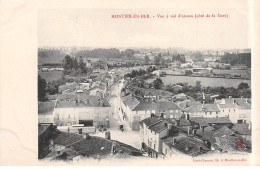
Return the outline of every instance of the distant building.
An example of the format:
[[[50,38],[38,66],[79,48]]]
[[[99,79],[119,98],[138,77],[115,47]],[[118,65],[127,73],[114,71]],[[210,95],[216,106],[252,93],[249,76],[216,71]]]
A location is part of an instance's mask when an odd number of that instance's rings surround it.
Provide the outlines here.
[[[60,95],[57,102],[55,109],[55,112],[54,121],[57,126],[69,126],[77,124],[84,124],[84,126],[106,127],[109,127],[109,116],[111,107],[107,100],[99,96],[93,96],[82,94],[74,94],[72,95]]]
[[[160,70],[155,70],[157,71],[153,71],[152,74],[159,77],[164,73]]]

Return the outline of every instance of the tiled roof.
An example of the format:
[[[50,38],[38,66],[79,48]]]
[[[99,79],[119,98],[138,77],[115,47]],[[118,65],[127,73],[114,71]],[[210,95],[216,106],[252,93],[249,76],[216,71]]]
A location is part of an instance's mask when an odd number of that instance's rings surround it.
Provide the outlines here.
[[[212,118],[196,117],[190,117],[190,121],[192,121],[196,123],[199,123],[200,125],[211,124],[227,124],[225,123],[229,124],[229,123],[231,124],[232,123],[228,117],[220,117]]]
[[[235,104],[231,104],[227,103],[228,104],[218,104],[218,105],[221,109],[230,108],[237,108]]]
[[[143,122],[146,126],[150,126],[150,125],[158,122],[164,120],[164,118],[156,116],[152,117],[153,118],[150,117],[145,119],[141,121],[140,122],[141,125],[143,125]]]
[[[191,137],[184,136],[184,137],[177,138],[179,137],[172,137],[167,139],[163,139],[163,143],[164,142],[170,147],[178,150],[185,154],[192,156],[195,156],[199,154],[204,153],[208,151],[210,151],[209,150],[206,144],[202,141],[195,138],[191,138]],[[171,140],[173,139],[173,138],[177,139],[176,140],[174,145]],[[202,150],[200,148],[201,146]]]
[[[249,129],[247,124],[234,124],[234,126],[232,128],[233,131],[241,135],[251,135],[251,131]]]
[[[116,151],[120,153],[134,154],[138,155],[142,155],[141,151],[129,145],[117,141],[109,140],[104,138],[92,136],[88,139],[84,139],[77,143],[72,145],[73,149],[77,151],[81,154],[83,155],[87,155],[91,157],[99,155],[104,157],[105,156],[110,155],[113,142],[114,142]]]
[[[163,130],[167,128],[166,124],[167,126],[167,122],[165,120],[160,122],[159,122],[149,127],[149,129],[157,133],[158,133]]]
[[[190,121],[186,119],[180,118],[180,126],[187,126],[191,125]]]
[[[236,139],[235,137],[229,136],[224,136],[222,137],[216,137],[216,141],[215,144],[211,145],[216,149],[221,149],[225,151],[230,151],[237,150],[236,146],[235,148]]]
[[[137,111],[152,110],[180,110],[180,108],[174,103],[169,101],[153,102],[149,102],[141,101],[133,110],[133,111]]]
[[[218,104],[204,104],[203,108],[202,109],[207,112],[219,112],[220,111],[217,105]]]
[[[208,126],[204,128],[204,132],[209,132],[214,130],[216,129],[210,126]],[[198,129],[196,133],[197,134],[201,135],[199,134],[203,133],[203,129]]]
[[[54,139],[54,144],[58,144],[60,145],[67,146],[73,144],[77,142],[79,142],[79,141],[84,139],[81,135],[73,133],[61,132],[59,132],[57,136]]]
[[[236,107],[243,109],[251,109],[251,99],[249,98],[225,98],[221,100],[216,100],[216,102],[219,106],[221,108],[238,108]]]
[[[219,129],[215,131],[214,132],[214,136],[216,137],[220,137],[225,136],[223,135],[229,136],[234,134],[234,132],[227,127],[225,126],[224,126]]]
[[[65,95],[68,97],[64,97],[63,94],[62,94],[57,103],[56,107],[58,108],[75,107],[110,107],[110,105],[107,100],[99,96],[94,96],[83,94]],[[78,102],[78,101],[78,96],[80,100],[80,102]]]
[[[189,113],[193,113],[202,112],[202,104],[195,104],[191,105],[191,106],[186,108],[185,111],[185,112]]]
[[[139,101],[134,97],[130,96],[124,96],[126,97],[122,97],[122,100],[125,105],[126,105],[132,110],[141,102]]]
[[[48,115],[53,114],[53,111],[55,106],[55,102],[38,102],[38,114],[41,115]]]
[[[251,104],[248,100],[247,98],[234,98],[235,101],[239,108],[244,109],[251,109]]]
[[[51,125],[52,124],[42,124],[38,125],[38,135],[42,135]]]

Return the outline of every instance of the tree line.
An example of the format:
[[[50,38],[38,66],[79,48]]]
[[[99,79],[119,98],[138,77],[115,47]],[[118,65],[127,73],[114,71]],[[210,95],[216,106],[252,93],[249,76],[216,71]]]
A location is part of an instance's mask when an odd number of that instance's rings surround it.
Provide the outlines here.
[[[235,53],[231,54],[229,53],[225,53],[221,58],[221,62],[223,63],[227,63],[233,65],[241,64],[245,65],[249,68],[251,68],[251,53]]]

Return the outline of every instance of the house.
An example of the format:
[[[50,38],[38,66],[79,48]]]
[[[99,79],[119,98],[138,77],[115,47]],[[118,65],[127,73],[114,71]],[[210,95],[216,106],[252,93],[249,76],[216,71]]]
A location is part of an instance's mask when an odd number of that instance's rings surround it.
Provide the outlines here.
[[[174,103],[170,101],[156,101],[158,102],[150,101],[146,101],[142,99],[138,99],[134,97],[131,96],[121,97],[121,105],[122,111],[126,118],[130,123],[130,127],[134,130],[139,130],[139,122],[144,119],[150,117],[151,113],[160,116],[162,115],[165,118],[176,118],[176,119],[180,118],[181,114],[181,109]]]
[[[211,68],[196,67],[196,69],[194,66],[193,70],[193,74],[203,75],[206,76],[204,75],[209,75],[213,73],[213,69]]]
[[[160,70],[156,70],[151,73],[154,75],[160,77],[163,73],[164,72]]]
[[[190,117],[189,120],[193,123],[198,125],[200,129],[203,129],[208,126],[215,127],[213,128],[218,129],[224,126],[231,127],[232,125],[232,123],[228,117],[218,117],[214,118],[213,116],[213,118],[197,117]]]
[[[181,90],[182,90],[182,86],[180,85],[175,85],[171,88],[176,92],[177,92]]]
[[[58,87],[59,94],[60,93],[61,93],[67,90],[68,92],[68,90],[72,92],[75,91],[78,85],[76,82],[72,82],[74,83],[68,83],[64,85]]]
[[[226,116],[220,113],[220,110],[217,104],[201,104],[197,103],[199,104],[193,104],[189,107],[187,107],[184,111],[185,113],[190,115],[190,117],[226,117]]]
[[[59,96],[55,109],[54,122],[57,126],[69,126],[77,124],[82,124],[85,126],[105,127],[109,127],[109,116],[111,109],[111,107],[107,100],[99,96],[93,96],[77,93],[79,94],[67,95],[63,95],[63,94]]]
[[[197,130],[197,135],[199,135],[203,138],[202,139],[209,141],[211,148],[212,151],[217,151],[221,153],[233,152],[237,153],[238,151],[243,152],[250,152],[251,150],[250,143],[251,145],[251,143],[245,140],[242,141],[243,146],[241,148],[237,148],[235,143],[237,142],[237,139],[241,137],[241,136],[237,134],[234,130],[226,126],[224,126],[216,130],[208,131],[202,131],[198,132]]]
[[[206,142],[195,137],[191,137],[186,134],[182,133],[178,133],[177,135],[173,136],[168,136],[162,139],[162,146],[163,152],[162,150],[163,155],[169,158],[173,157],[176,155],[181,156],[179,155],[197,156],[206,153],[210,151],[210,148]]]
[[[94,74],[97,73],[97,74],[102,73],[106,73],[108,70],[108,66],[106,62],[100,61],[96,61],[98,62],[94,62],[92,65],[92,69]]]
[[[169,130],[170,130],[173,124],[166,120],[162,117],[151,114],[151,116],[141,121],[140,122],[140,135],[142,147],[142,149],[148,152],[149,156],[157,158],[158,157],[162,154],[162,141],[161,139],[165,137],[169,134]]]
[[[251,99],[249,98],[234,98],[228,97],[230,98],[223,98],[220,100],[215,100],[215,102],[218,106],[220,110],[221,114],[222,114],[227,117],[234,123],[250,123],[251,125]]]
[[[233,131],[238,134],[245,140],[251,141],[251,135],[252,131],[251,130],[251,126],[250,126],[247,124],[234,124],[234,126],[232,128]]]
[[[38,123],[52,123],[53,125],[54,121],[54,114],[56,113],[54,113],[56,101],[53,101],[49,102],[38,102]]]
[[[139,150],[131,146],[109,138],[105,138],[93,136],[89,136],[89,134],[80,134],[64,132],[57,130],[55,136],[53,140],[53,148],[50,154],[45,158],[52,160],[72,161],[77,163],[78,162],[85,159],[90,158],[94,159],[115,158],[140,157],[144,154]]]
[[[55,137],[56,126],[55,126],[51,123],[45,123],[43,124],[38,124],[38,158],[41,159],[45,157],[52,151],[54,143],[53,144],[54,135]]]

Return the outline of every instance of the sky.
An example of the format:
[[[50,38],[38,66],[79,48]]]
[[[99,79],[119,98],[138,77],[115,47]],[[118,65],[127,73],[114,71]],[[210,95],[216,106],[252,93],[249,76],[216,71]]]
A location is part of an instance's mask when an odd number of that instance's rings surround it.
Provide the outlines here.
[[[114,47],[158,47],[162,48],[175,47],[181,47],[189,49],[220,49],[243,48],[250,48],[250,36],[249,11],[246,6],[237,8],[230,8],[228,6],[224,8],[219,7],[215,8],[212,7],[208,9],[202,8],[165,8],[129,9],[122,9],[100,8],[96,9],[90,8],[62,8],[52,9],[45,8],[38,11],[38,47],[69,47],[73,46],[84,47],[107,48]],[[188,18],[158,19],[156,14],[167,15],[186,15],[205,14],[215,15],[222,14],[228,14],[228,18],[217,18]],[[148,14],[153,18],[147,19],[114,19],[110,16],[114,14]]]

